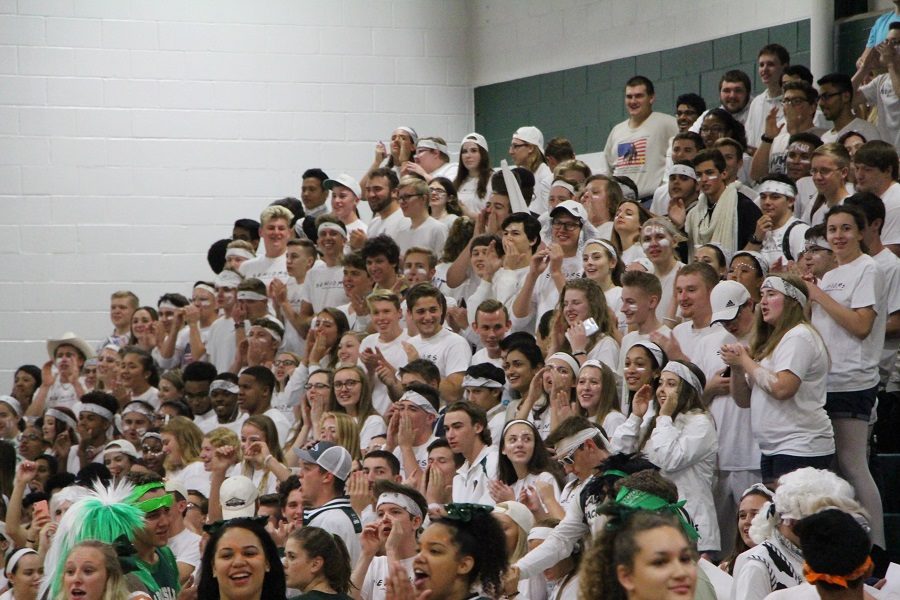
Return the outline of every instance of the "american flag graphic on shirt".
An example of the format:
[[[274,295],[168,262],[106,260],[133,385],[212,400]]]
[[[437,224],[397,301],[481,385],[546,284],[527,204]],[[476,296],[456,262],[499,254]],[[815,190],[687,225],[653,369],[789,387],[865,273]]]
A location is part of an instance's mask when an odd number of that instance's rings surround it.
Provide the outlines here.
[[[615,167],[616,170],[633,168],[640,169],[646,163],[647,137],[625,142],[622,142],[617,145],[617,159]]]

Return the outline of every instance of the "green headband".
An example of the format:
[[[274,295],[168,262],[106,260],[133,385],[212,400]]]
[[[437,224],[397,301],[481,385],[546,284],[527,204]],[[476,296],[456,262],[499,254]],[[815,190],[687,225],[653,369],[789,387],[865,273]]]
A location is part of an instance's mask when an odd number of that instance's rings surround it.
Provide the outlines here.
[[[137,500],[152,490],[162,489],[166,486],[161,482],[153,482],[137,486],[129,497],[128,502],[141,510],[145,513],[149,513],[161,508],[170,507],[174,504],[174,498],[171,493],[167,493],[162,496],[152,498],[142,501]]]
[[[604,471],[601,476],[603,477],[610,476],[614,476],[620,478],[624,478],[629,476],[629,474],[621,470],[615,469],[609,469],[611,470]]]
[[[651,493],[639,490],[633,490],[623,486],[618,493],[615,502],[621,512],[629,514],[641,510],[656,512],[668,512],[674,514],[678,519],[685,533],[691,541],[699,540],[699,534],[695,527],[687,518],[683,508],[685,504],[684,500],[674,503],[669,503],[664,499]]]

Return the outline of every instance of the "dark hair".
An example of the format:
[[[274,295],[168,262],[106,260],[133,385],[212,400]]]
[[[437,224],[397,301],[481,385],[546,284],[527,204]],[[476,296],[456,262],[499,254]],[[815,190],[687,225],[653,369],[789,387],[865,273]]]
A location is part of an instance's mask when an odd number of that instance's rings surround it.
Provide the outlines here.
[[[526,466],[527,472],[535,475],[546,472],[552,475],[561,489],[565,484],[565,480],[557,462],[552,458],[543,441],[539,432],[534,424],[526,420],[518,420],[515,424],[527,425],[533,434],[534,450]],[[519,480],[511,460],[502,452],[505,448],[505,434],[508,429],[505,425],[499,443],[498,464],[497,477],[506,484],[511,486]]]
[[[676,110],[679,105],[686,104],[695,110],[698,115],[703,113],[707,108],[705,100],[702,97],[695,93],[686,93],[678,96],[678,97],[675,103]]]
[[[459,216],[463,214],[461,206],[457,196],[457,188],[451,180],[445,177],[433,177],[429,183],[437,183],[447,193],[446,209],[447,213]],[[430,215],[430,202],[428,208]]]
[[[793,64],[795,65],[790,65],[784,68],[782,72],[782,77],[786,76],[799,77],[801,81],[805,82],[811,86],[814,78],[812,73],[808,67],[800,64]]]
[[[546,143],[544,151],[544,156],[553,158],[560,162],[575,158],[575,153],[572,144],[567,138],[558,136],[553,138]]]
[[[819,94],[817,90],[812,86],[811,82],[807,83],[805,80],[793,81],[786,83],[783,87],[783,91],[802,91],[808,103],[813,104],[817,102]],[[811,80],[811,74],[810,76],[810,82]]]
[[[451,412],[463,412],[469,416],[473,426],[480,424],[482,427],[479,437],[484,445],[489,446],[492,444],[491,432],[489,428],[486,413],[482,408],[472,403],[465,401],[456,401],[449,405],[445,412],[445,416]]]
[[[475,225],[473,220],[466,216],[461,216],[453,221],[449,229],[448,236],[439,259],[440,262],[451,263],[455,260],[467,245],[474,232]]]
[[[438,519],[432,522],[446,527],[451,531],[452,540],[458,549],[458,556],[469,556],[473,558],[473,566],[467,576],[470,587],[478,582],[487,597],[496,597],[502,590],[502,575],[508,566],[508,557],[505,536],[499,522],[488,512],[474,511],[468,521],[444,518]]]
[[[113,414],[117,413],[119,409],[118,400],[112,395],[103,391],[93,390],[95,391],[88,392],[81,397],[80,402],[83,404],[89,403],[98,405],[104,408]]]
[[[852,515],[838,509],[830,508],[806,517],[796,523],[795,531],[799,538],[801,548],[805,562],[812,571],[830,575],[845,576],[857,570],[869,556],[872,545],[868,535],[861,525]],[[847,581],[847,588],[860,588],[866,575]],[[843,588],[834,583],[820,581],[815,584],[829,590],[838,590]]]
[[[401,474],[401,465],[399,459],[391,452],[384,450],[374,450],[367,453],[363,458],[363,462],[370,458],[381,459],[387,462],[393,477]]]
[[[501,230],[505,230],[508,225],[515,223],[521,223],[527,239],[531,242],[531,249],[534,254],[541,242],[540,235],[541,225],[537,218],[530,213],[522,212],[517,212],[509,215],[505,218],[501,224]]]
[[[695,262],[684,266],[679,271],[676,278],[681,276],[695,274],[699,276],[704,282],[710,292],[717,285],[720,280],[718,275],[712,267],[706,263],[700,262]]]
[[[305,213],[303,205],[301,201],[294,197],[284,197],[284,198],[276,200],[270,203],[270,206],[281,206],[288,209],[293,215],[290,225],[292,229],[297,221],[305,217]]]
[[[202,381],[210,383],[216,379],[217,373],[216,367],[212,363],[201,361],[196,361],[188,364],[184,369],[182,373],[182,379],[184,383],[191,381]]]
[[[283,509],[286,505],[289,496],[292,491],[301,489],[301,483],[297,475],[290,475],[290,476],[278,484],[276,489],[280,499],[280,507]]]
[[[712,161],[717,170],[721,172],[725,171],[727,167],[724,157],[718,149],[706,149],[699,152],[692,161],[695,168],[702,164],[702,163]]]
[[[314,178],[318,179],[322,185],[327,178],[328,180],[328,176],[321,168],[310,168],[303,172],[301,179]]]
[[[504,255],[502,240],[498,234],[484,233],[473,238],[470,245],[470,249],[473,249],[477,247],[487,247],[493,242],[496,253],[501,259]]]
[[[251,240],[256,241],[260,239],[259,231],[260,225],[258,221],[248,218],[242,218],[236,220],[233,225],[233,228],[238,228],[246,230],[250,234]]]
[[[851,216],[860,232],[865,229],[867,223],[864,212],[856,206],[843,204],[844,205],[835,205],[828,210],[824,217],[823,223],[825,224],[827,233],[827,225],[830,218],[835,215],[840,214],[846,214]],[[865,253],[865,248],[862,249]]]
[[[747,148],[747,139],[745,126],[741,122],[737,121],[733,115],[723,108],[712,108],[704,117],[704,122],[711,117],[715,118],[722,122],[726,130],[722,136],[733,139],[740,144],[743,148]]]
[[[170,303],[177,307],[182,308],[191,303],[186,297],[179,293],[165,293],[158,299],[157,306],[164,302]]]
[[[625,87],[629,87],[644,86],[648,95],[655,95],[654,85],[650,79],[641,75],[637,75],[632,77],[626,82]]]
[[[438,437],[427,446],[427,453],[429,454],[434,450],[438,448],[445,448],[450,449],[456,468],[460,468],[465,461],[465,458],[460,454],[454,453],[445,437]]]
[[[693,142],[695,146],[698,151],[705,149],[705,144],[702,138],[698,133],[691,131],[684,131],[676,134],[673,138],[673,142],[676,140],[689,140]]]
[[[726,82],[733,83],[739,83],[743,84],[748,95],[750,94],[752,87],[750,78],[747,73],[742,70],[734,69],[725,72],[722,76],[719,83],[719,89],[721,90],[722,84]]]
[[[392,192],[399,186],[399,179],[394,170],[388,167],[375,168],[368,173],[368,179],[370,180],[376,177],[387,178],[389,190]]]
[[[365,260],[379,256],[385,256],[388,262],[396,268],[399,266],[400,256],[400,249],[396,242],[388,235],[382,234],[366,240],[360,252],[362,256]]]
[[[405,366],[398,368],[398,374],[401,376],[406,373],[410,373],[419,375],[429,382],[434,382],[436,386],[440,384],[441,378],[440,372],[437,366],[430,360],[420,358],[409,362]]]
[[[40,368],[35,365],[28,364],[20,366],[16,370],[14,376],[19,374],[19,372],[23,372],[31,376],[35,381],[35,393],[40,387],[42,383],[42,372]]]
[[[274,392],[276,381],[275,377],[271,370],[263,366],[251,366],[242,371],[240,375],[248,375],[254,378],[256,382],[268,387],[270,395]]]
[[[822,146],[822,140],[815,134],[808,132],[799,132],[794,134],[790,135],[788,142],[788,146],[797,142],[808,144],[812,149],[816,149]]]
[[[890,143],[880,140],[868,141],[858,148],[852,159],[855,164],[860,164],[875,168],[881,171],[886,171],[890,170],[891,177],[895,182],[898,178],[898,171],[900,171],[900,165],[898,165],[898,154],[896,148]]]
[[[172,400],[166,401],[161,404],[160,408],[166,407],[170,407],[174,409],[178,415],[189,419],[193,419],[194,415],[192,410],[187,403],[180,399],[176,399]]]
[[[626,271],[622,276],[622,287],[635,287],[642,290],[646,294],[653,296],[654,295],[660,300],[662,293],[661,282],[657,276],[653,274],[638,270]]]
[[[843,73],[838,72],[828,74],[820,78],[817,83],[820,88],[824,85],[831,85],[835,87],[839,93],[853,93],[853,89],[851,77]]]
[[[881,222],[877,233],[881,234],[886,216],[886,210],[883,200],[878,196],[872,193],[866,192],[858,192],[844,199],[843,205],[850,206],[857,208],[863,213],[869,225],[880,218]]]
[[[441,317],[440,321],[443,325],[447,311],[447,307],[446,298],[441,291],[429,283],[419,283],[410,288],[407,293],[406,299],[408,311],[412,312],[416,304],[420,299],[430,297],[436,299],[441,310]]]
[[[509,353],[515,351],[520,352],[528,361],[532,368],[536,368],[544,363],[544,357],[540,348],[534,340],[513,340],[508,344],[503,343],[511,336],[507,336],[500,344],[501,349]]]
[[[48,466],[48,470],[51,477],[57,474],[59,466],[59,462],[57,458],[53,455],[44,453],[36,457],[34,461],[35,462],[42,460],[46,461]]]
[[[776,43],[764,45],[759,51],[757,56],[758,58],[764,54],[775,55],[783,66],[790,64],[790,57],[789,53],[784,46]]]
[[[268,564],[268,568],[264,575],[261,598],[286,598],[286,587],[284,571],[277,547],[271,537],[262,526],[252,518],[236,518],[224,522],[220,528],[211,534],[202,557],[198,587],[198,598],[220,598],[218,580],[214,575],[213,570],[218,543],[226,532],[233,528],[241,528],[249,531],[255,535],[259,541]],[[302,528],[300,532],[306,531],[311,528]]]
[[[493,173],[491,168],[489,152],[478,143],[474,137],[467,136],[460,142],[460,155],[462,155],[462,146],[467,142],[475,143],[479,153],[480,157],[479,163],[477,167],[477,173],[470,173],[468,169],[463,163],[461,157],[458,163],[458,168],[454,186],[458,189],[469,176],[477,177],[476,195],[482,200],[487,196],[488,184]]]
[[[331,533],[321,528],[313,526],[305,526],[292,532],[288,539],[292,539],[299,543],[303,549],[310,558],[321,557],[323,561],[322,573],[328,583],[337,593],[346,595],[350,589],[352,568],[350,561],[350,556],[344,541],[339,535]],[[278,599],[285,597],[285,583],[282,569],[281,594],[270,596],[264,592],[261,597],[265,598]]]
[[[74,484],[76,478],[75,474],[64,471],[65,472],[57,472],[49,477],[44,487],[48,492],[52,492],[54,490],[61,490]]]

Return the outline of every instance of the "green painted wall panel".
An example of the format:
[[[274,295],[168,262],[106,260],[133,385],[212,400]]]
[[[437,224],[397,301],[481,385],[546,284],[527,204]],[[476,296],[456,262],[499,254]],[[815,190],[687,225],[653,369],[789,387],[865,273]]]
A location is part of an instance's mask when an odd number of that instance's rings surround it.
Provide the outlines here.
[[[547,140],[555,136],[569,137],[578,153],[601,151],[611,128],[625,118],[623,92],[625,81],[639,73],[654,81],[657,93],[656,104],[659,110],[674,114],[674,102],[678,95],[688,92],[700,93],[710,106],[718,106],[718,81],[724,71],[736,68],[744,69],[755,82],[754,90],[760,89],[755,65],[758,49],[771,41],[778,41],[790,49],[795,63],[809,64],[809,22],[807,20],[724,37],[716,40],[516,80],[478,87],[474,93],[476,130],[485,135],[493,151],[495,165],[506,154],[511,134],[521,125],[534,125],[540,128]]]

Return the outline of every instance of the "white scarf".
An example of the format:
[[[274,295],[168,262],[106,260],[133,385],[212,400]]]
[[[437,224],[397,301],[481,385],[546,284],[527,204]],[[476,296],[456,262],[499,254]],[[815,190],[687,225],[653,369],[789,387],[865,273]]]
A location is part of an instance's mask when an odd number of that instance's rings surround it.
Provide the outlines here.
[[[701,194],[696,204],[687,216],[686,220],[685,229],[691,241],[689,247],[692,261],[694,247],[713,242],[719,244],[730,253],[737,251],[738,226],[737,218],[738,190],[738,183],[734,182],[726,187],[713,209],[711,218],[705,223],[709,208],[709,204],[706,194]]]

